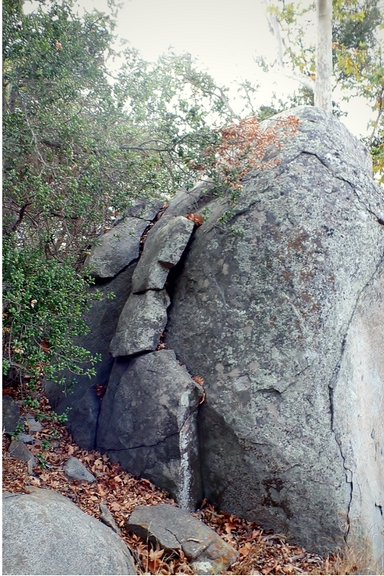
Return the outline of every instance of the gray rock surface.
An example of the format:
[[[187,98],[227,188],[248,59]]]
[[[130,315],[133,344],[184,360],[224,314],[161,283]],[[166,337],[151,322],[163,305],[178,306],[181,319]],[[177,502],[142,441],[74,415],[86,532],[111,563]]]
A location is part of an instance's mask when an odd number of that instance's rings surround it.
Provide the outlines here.
[[[370,546],[376,559],[382,551],[384,442],[383,423],[383,312],[381,278],[384,254],[384,196],[372,178],[371,161],[367,149],[333,116],[313,107],[292,110],[300,120],[297,135],[286,139],[281,149],[271,148],[265,159],[278,159],[276,166],[247,175],[243,189],[225,224],[222,218],[228,210],[227,198],[218,196],[211,182],[203,182],[190,191],[180,191],[148,235],[135,279],[134,294],[129,280],[117,307],[95,307],[90,339],[99,342],[103,360],[95,380],[81,381],[70,401],[60,390],[59,406],[71,405],[69,428],[76,441],[88,448],[96,445],[134,474],[146,476],[176,497],[184,508],[192,508],[202,495],[216,505],[278,531],[313,551],[326,552],[344,540]],[[164,230],[189,212],[202,214],[204,222],[191,237],[183,256],[167,278],[172,305],[161,288],[174,259],[158,257],[162,244],[172,248],[172,242],[160,238]],[[203,377],[206,396],[198,411],[186,379],[180,375],[173,351],[153,352],[165,325],[166,343],[186,365],[189,372]],[[101,385],[108,391],[100,404],[95,387]],[[125,217],[141,217],[139,207]],[[263,126],[275,123],[277,118],[268,120]],[[126,269],[112,281],[119,281]]]
[[[124,213],[122,219],[125,217],[134,217],[149,221],[153,221],[157,215],[162,209],[164,205],[164,200],[156,198],[140,198],[133,200],[132,205],[127,208]],[[116,225],[120,222],[121,218],[116,221]]]
[[[32,444],[35,442],[35,438],[32,436],[24,433],[20,433],[19,435],[18,433],[17,439],[25,444]]]
[[[196,185],[193,189],[189,190],[181,189],[175,196],[170,203],[163,217],[165,220],[175,216],[179,216],[181,215],[185,216],[189,213],[200,213],[207,205],[212,204],[213,200],[217,199],[217,194],[214,186],[211,181],[203,181]]]
[[[366,449],[358,444],[362,434],[348,426],[335,409],[333,390],[357,302],[375,277],[384,252],[384,195],[372,181],[369,153],[336,118],[313,107],[294,110],[300,121],[297,135],[286,142],[281,150],[270,152],[281,160],[277,166],[248,176],[232,216],[224,227],[219,220],[225,209],[222,200],[212,201],[210,218],[196,231],[194,240],[186,256],[184,268],[176,282],[169,314],[166,342],[186,364],[189,371],[204,377],[206,397],[199,414],[199,425],[204,495],[218,506],[282,532],[311,549],[323,551],[330,548],[348,533],[348,520],[361,514],[363,501],[358,493],[372,491],[365,479],[357,491],[348,470],[348,456],[339,438],[345,430],[358,454]],[[377,371],[375,385],[365,382],[376,389],[365,409],[365,420],[374,431],[380,430],[377,403],[381,403],[384,381]],[[340,406],[354,406],[354,394],[348,379],[337,382]],[[370,505],[362,537],[372,538],[366,527],[376,525],[379,514]],[[372,449],[361,461],[379,477]],[[383,439],[377,440],[376,458],[382,467]],[[378,340],[383,341],[383,324],[376,326]]]
[[[15,431],[20,420],[20,409],[18,405],[13,398],[9,395],[4,395],[2,403],[2,423],[3,429],[6,434],[13,434]]]
[[[217,574],[221,573],[237,560],[237,552],[211,529],[187,512],[168,504],[162,504],[155,506],[137,506],[128,519],[126,526],[129,530],[138,535],[146,541],[148,540],[154,544],[158,544],[169,552],[176,551],[181,549],[190,561],[196,574]]]
[[[197,409],[202,392],[201,387],[195,383],[185,369],[177,362],[174,352],[170,350],[162,350],[130,359],[117,359],[111,375],[106,395],[103,400],[98,425],[97,448],[108,453],[112,458],[119,461],[125,469],[137,475],[146,477],[172,494],[184,508],[193,508],[202,498],[199,468],[196,423]]]
[[[115,532],[120,535],[120,530],[117,525],[113,516],[106,504],[101,503],[99,506],[100,512],[99,520],[108,526]]]
[[[76,343],[95,354],[101,354],[101,362],[95,366],[96,372],[95,377],[91,379],[87,376],[80,376],[67,372],[63,374],[67,379],[66,385],[62,387],[53,382],[45,381],[44,386],[52,407],[59,414],[63,413],[67,407],[72,408],[68,414],[68,428],[74,439],[79,445],[87,449],[95,448],[96,427],[100,406],[100,398],[97,394],[96,386],[106,387],[113,365],[113,359],[109,352],[109,346],[116,329],[119,317],[130,293],[132,276],[135,266],[135,262],[113,279],[96,285],[92,290],[99,290],[103,295],[103,301],[94,301],[91,308],[86,314],[84,319],[90,330],[87,334],[77,339]],[[107,296],[113,292],[113,299]],[[71,386],[73,379],[75,383]]]
[[[42,430],[42,424],[38,421],[36,420],[34,416],[30,414],[26,414],[23,419],[30,433],[39,432]]]
[[[127,217],[100,237],[99,244],[93,247],[86,261],[86,265],[90,267],[92,275],[98,278],[112,278],[139,257],[140,238],[149,224],[149,220],[144,220],[140,218],[129,218]]]
[[[150,289],[154,289],[159,290],[163,289],[170,269],[178,263],[186,247],[194,228],[194,223],[183,216],[178,216],[171,219],[161,219],[152,229],[149,233],[144,245],[143,253],[133,275],[132,282],[132,291],[135,293],[140,293]]]
[[[333,409],[333,426],[344,460],[345,473],[352,487],[349,514],[349,519],[352,527],[351,534],[352,540],[361,533],[369,533],[372,537],[364,543],[367,548],[371,544],[371,553],[382,574],[384,570],[384,388],[384,341],[383,337],[384,315],[384,260],[363,292],[359,300],[351,321],[340,359],[340,367],[335,375],[331,390]]]
[[[128,299],[121,313],[115,334],[110,345],[110,351],[113,357],[130,355],[155,350],[167,322],[167,309],[170,303],[170,300],[165,290],[158,291],[150,290],[142,294],[131,294]]]
[[[64,473],[68,478],[81,481],[85,481],[91,483],[97,480],[96,479],[95,476],[89,472],[84,464],[80,460],[75,457],[70,456],[64,465]]]
[[[33,455],[27,447],[22,441],[18,440],[13,440],[9,446],[8,451],[10,455],[16,458],[25,462],[32,461],[32,468],[35,464],[35,459]]]
[[[116,221],[114,226],[99,238],[98,244],[91,249],[91,253],[86,260],[86,265],[90,267],[93,275],[97,278],[113,278],[127,266],[139,257],[140,243],[141,236],[150,223],[156,216],[163,206],[163,200],[155,199],[146,199],[142,198],[134,201],[130,207],[125,212],[122,218]]]
[[[132,558],[126,545],[113,531],[94,518],[81,511],[73,502],[61,495],[52,491],[29,487],[31,494],[3,494],[3,574],[48,575],[68,574],[73,575],[96,574],[114,575],[119,574],[131,575],[136,573]]]

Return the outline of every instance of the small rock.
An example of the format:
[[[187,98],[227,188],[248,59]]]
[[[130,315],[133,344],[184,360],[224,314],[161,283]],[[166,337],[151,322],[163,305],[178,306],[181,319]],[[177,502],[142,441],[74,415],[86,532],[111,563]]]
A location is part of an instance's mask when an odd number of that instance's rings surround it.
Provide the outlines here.
[[[13,398],[9,395],[5,395],[3,398],[3,408],[2,412],[3,420],[3,428],[5,433],[10,435],[14,433],[20,420],[20,411],[19,407]]]
[[[161,504],[156,506],[137,506],[127,521],[127,529],[133,532],[145,540],[157,544],[168,551],[181,550],[191,562],[196,574],[218,574],[222,572],[237,560],[237,552],[211,529],[187,512],[168,504]]]
[[[64,471],[67,477],[71,479],[82,481],[86,481],[90,483],[95,481],[96,479],[87,469],[82,463],[82,462],[75,457],[70,456],[66,462],[64,466]]]
[[[18,440],[26,444],[30,444],[34,443],[35,439],[33,436],[24,433],[20,433],[18,436]]]
[[[99,518],[102,522],[108,526],[115,532],[120,535],[120,531],[115,521],[113,516],[108,508],[105,504],[101,503],[99,507],[100,509],[100,514]]]
[[[36,421],[33,415],[26,415],[24,419],[27,427],[28,427],[30,433],[31,432],[39,432],[42,430],[42,426],[40,422]]]
[[[35,464],[35,459],[33,455],[22,441],[17,440],[13,440],[9,446],[8,451],[10,455],[16,458],[25,462],[33,461],[33,467]]]

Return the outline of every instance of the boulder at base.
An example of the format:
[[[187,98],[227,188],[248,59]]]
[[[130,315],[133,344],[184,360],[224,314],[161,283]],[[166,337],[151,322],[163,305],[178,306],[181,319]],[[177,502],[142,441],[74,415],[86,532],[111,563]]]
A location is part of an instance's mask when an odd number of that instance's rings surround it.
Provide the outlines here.
[[[169,552],[182,550],[191,563],[196,574],[217,574],[222,572],[237,560],[237,551],[218,536],[214,531],[187,512],[168,504],[161,504],[156,506],[137,506],[127,521],[127,528],[145,540],[157,545]]]
[[[201,388],[178,362],[172,350],[160,350],[155,352],[129,359],[122,358],[116,359],[106,394],[102,402],[98,426],[97,448],[108,453],[111,458],[120,462],[125,469],[136,475],[144,476],[171,493],[182,507],[193,510],[202,499],[197,438],[197,409],[203,392]]]
[[[173,291],[166,341],[191,372],[204,377],[206,398],[198,413],[204,497],[219,507],[283,533],[314,551],[327,551],[354,533],[353,518],[364,518],[358,538],[372,543],[373,533],[382,535],[384,445],[383,430],[384,394],[383,323],[370,321],[360,330],[362,319],[357,307],[374,284],[384,259],[384,195],[372,178],[372,168],[368,150],[333,116],[314,107],[290,110],[300,121],[296,135],[285,139],[282,148],[269,154],[279,160],[277,166],[249,174],[226,225],[221,224],[224,207],[220,199],[212,201],[210,219],[198,228]],[[377,289],[368,299],[374,319],[382,297]]]
[[[54,574],[83,575],[99,574],[108,575],[134,575],[136,571],[128,548],[115,532],[94,518],[86,514],[67,498],[53,491],[29,487],[31,494],[14,494],[6,493],[3,497],[3,575],[50,575]]]

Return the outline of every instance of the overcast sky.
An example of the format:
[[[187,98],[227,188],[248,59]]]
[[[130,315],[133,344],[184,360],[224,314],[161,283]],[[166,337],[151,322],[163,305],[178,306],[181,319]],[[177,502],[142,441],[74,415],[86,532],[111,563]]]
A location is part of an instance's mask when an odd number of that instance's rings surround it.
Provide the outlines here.
[[[276,69],[265,75],[253,60],[257,56],[265,56],[271,63],[276,57],[277,47],[275,39],[269,28],[266,16],[265,2],[260,0],[125,0],[119,12],[118,35],[127,40],[140,51],[143,57],[148,60],[154,60],[171,46],[179,53],[188,52],[198,59],[202,69],[207,69],[217,82],[228,86],[236,80],[249,80],[260,85],[258,104],[268,104],[274,91],[280,99],[297,88],[297,83],[285,77]],[[353,101],[350,107],[349,117],[342,119],[357,136],[365,132],[369,116],[363,104]],[[88,7],[106,0],[80,0]],[[315,34],[315,28],[308,25],[309,34]],[[303,0],[301,5],[308,5],[309,0]]]
[[[258,105],[268,104],[274,91],[280,99],[297,87],[297,83],[285,77],[277,70],[264,74],[254,61],[255,56],[264,56],[271,62],[275,59],[277,46],[275,39],[269,29],[263,0],[123,0],[119,11],[117,33],[119,37],[128,40],[132,46],[138,49],[146,60],[154,61],[171,46],[177,53],[188,52],[199,60],[199,68],[208,71],[218,83],[229,86],[236,80],[249,80],[260,85]],[[343,120],[356,135],[365,133],[368,116],[361,104],[354,102],[348,117]],[[94,8],[106,10],[107,0],[78,0],[79,4],[90,10]],[[307,3],[311,0],[305,0],[301,3]]]

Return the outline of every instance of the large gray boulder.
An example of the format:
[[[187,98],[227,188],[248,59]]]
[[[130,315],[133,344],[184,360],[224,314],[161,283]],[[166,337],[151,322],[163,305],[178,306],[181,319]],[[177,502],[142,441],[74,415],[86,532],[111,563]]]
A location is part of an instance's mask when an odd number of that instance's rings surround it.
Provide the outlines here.
[[[384,385],[382,351],[383,323],[375,323],[375,337],[369,335],[369,324],[361,331],[357,307],[376,280],[384,253],[384,200],[382,191],[373,183],[369,153],[336,118],[314,107],[291,110],[300,120],[297,135],[286,140],[282,149],[269,153],[281,161],[275,167],[250,174],[227,225],[219,221],[226,208],[222,200],[212,200],[210,219],[197,229],[182,272],[176,280],[167,328],[167,343],[186,364],[189,371],[204,377],[206,397],[199,414],[199,427],[204,495],[216,505],[281,532],[313,550],[325,551],[354,533],[352,520],[364,516],[359,536],[372,541],[371,525],[379,535],[383,529],[383,395]],[[381,297],[366,295],[375,316]],[[347,350],[355,359],[347,361]],[[359,375],[364,364],[364,381]],[[375,476],[369,481],[368,470]]]
[[[94,518],[84,513],[70,500],[53,491],[30,487],[30,494],[3,494],[3,574],[31,575],[40,574],[48,575],[57,574],[85,575],[92,574],[130,575],[137,574],[128,548],[115,532]]]
[[[106,394],[103,400],[98,425],[97,448],[108,453],[113,459],[119,461],[125,469],[137,475],[146,477],[169,492],[177,499],[181,506],[187,509],[194,509],[202,498],[198,453],[197,430],[197,410],[202,393],[201,387],[190,377],[185,368],[178,363],[173,350],[162,350],[130,359],[116,359]]]

